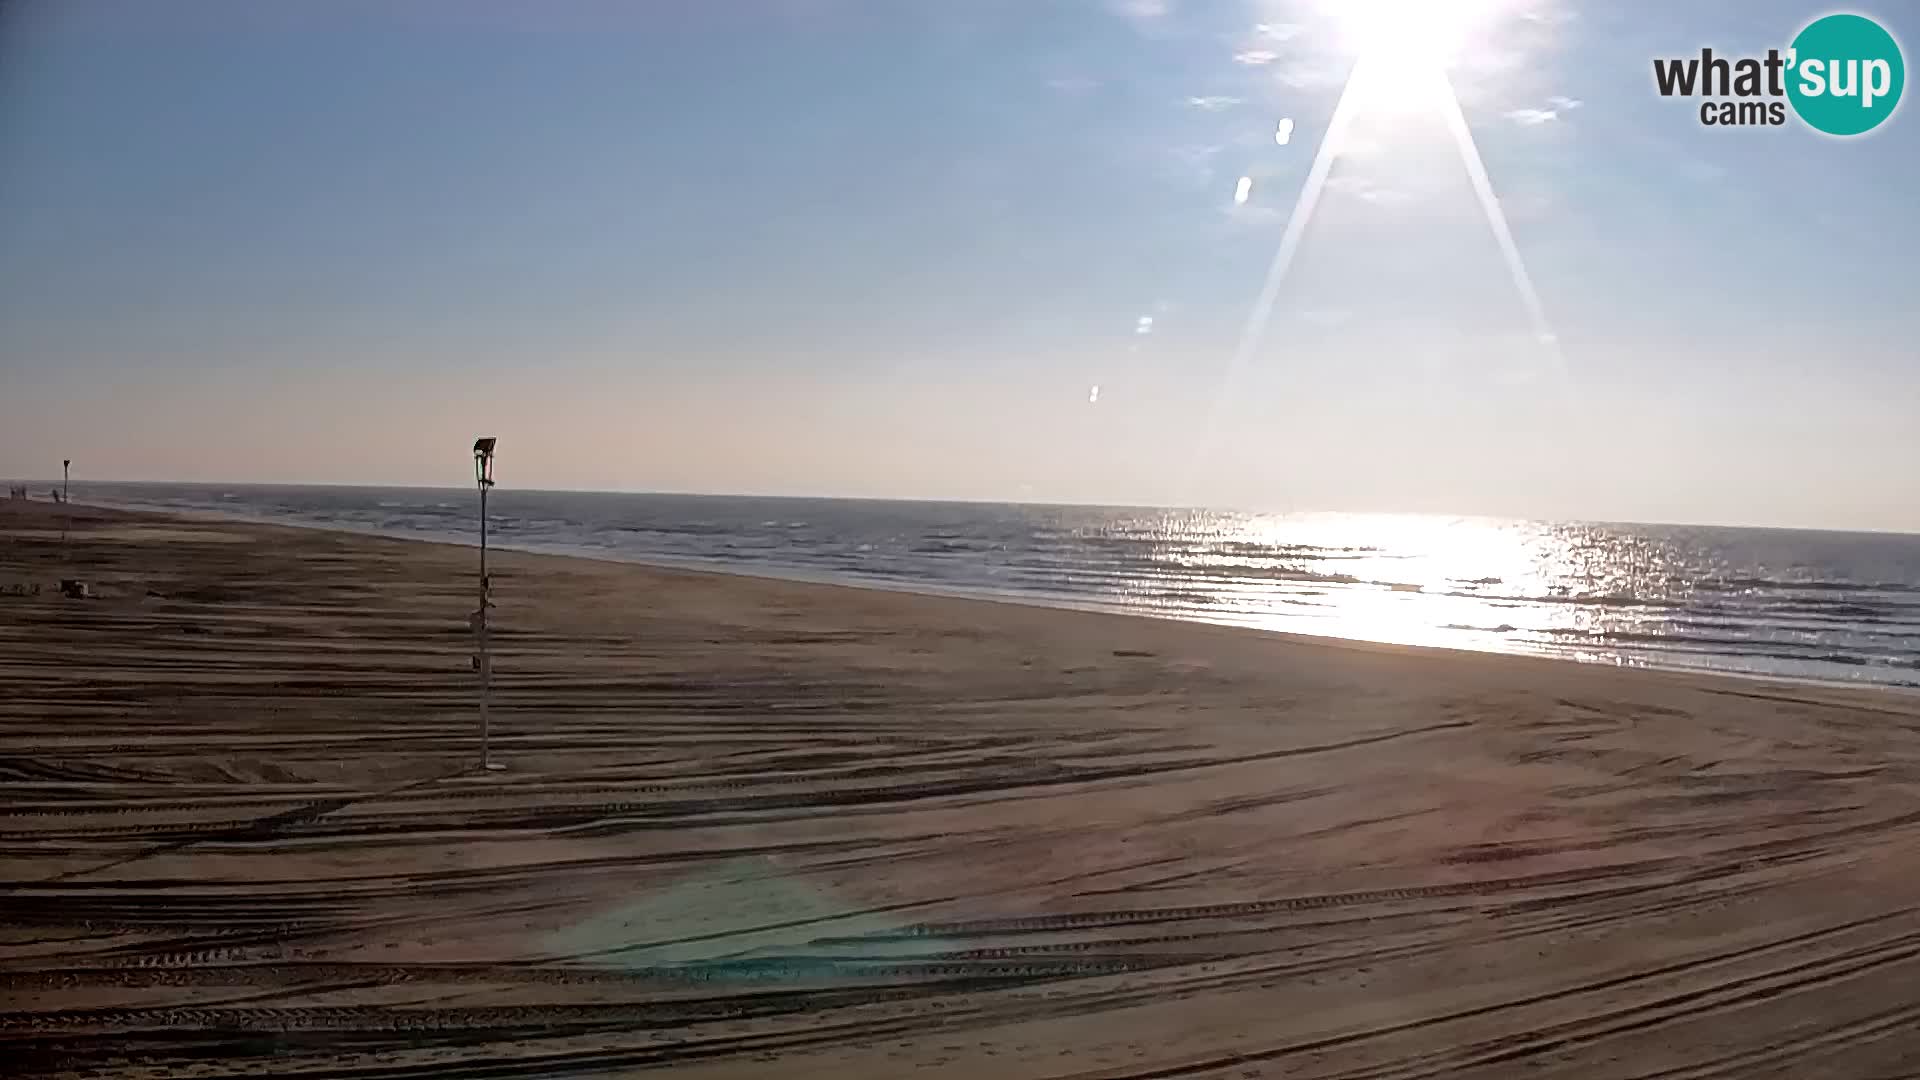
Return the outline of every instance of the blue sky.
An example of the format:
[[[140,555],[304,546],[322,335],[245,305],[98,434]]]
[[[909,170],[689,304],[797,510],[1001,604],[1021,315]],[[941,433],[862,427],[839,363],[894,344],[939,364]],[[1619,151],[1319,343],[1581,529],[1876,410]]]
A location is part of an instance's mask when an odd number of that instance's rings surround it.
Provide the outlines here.
[[[1675,5],[1573,0],[1465,0],[1443,65],[1555,340],[1539,340],[1433,93],[1390,79],[1359,105],[1255,344],[1235,351],[1365,36],[1334,0],[886,0],[695,3],[26,0],[0,14],[0,473],[46,477],[69,455],[80,477],[451,484],[465,477],[464,445],[483,429],[501,436],[501,482],[524,486],[1418,510],[1920,529],[1920,217],[1911,199],[1920,152],[1910,103],[1872,135],[1837,141],[1801,127],[1714,129],[1652,89],[1651,58],[1782,46],[1822,8],[1773,0]],[[1855,7],[1912,41],[1896,5]]]

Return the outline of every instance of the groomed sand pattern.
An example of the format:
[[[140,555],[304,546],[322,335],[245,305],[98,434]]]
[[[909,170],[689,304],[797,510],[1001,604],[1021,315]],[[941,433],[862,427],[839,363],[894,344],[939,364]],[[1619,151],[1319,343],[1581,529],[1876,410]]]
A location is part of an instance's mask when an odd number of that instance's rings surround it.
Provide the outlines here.
[[[1890,1077],[1920,1073],[1919,697],[1293,639],[1213,627],[514,554],[498,558],[496,749],[509,772],[475,772],[471,550],[423,543],[76,508],[63,552],[60,507],[0,502],[0,584],[44,583],[40,595],[0,595],[0,1053],[7,1076],[586,1077],[672,1072],[685,1077]],[[97,598],[61,598],[61,577],[84,578]]]

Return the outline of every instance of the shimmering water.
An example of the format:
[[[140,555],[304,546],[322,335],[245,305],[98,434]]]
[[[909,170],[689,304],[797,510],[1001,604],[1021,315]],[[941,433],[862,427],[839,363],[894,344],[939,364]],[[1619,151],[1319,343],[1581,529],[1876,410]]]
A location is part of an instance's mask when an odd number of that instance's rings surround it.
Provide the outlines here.
[[[1920,536],[1386,515],[1315,514],[1267,515],[1225,511],[516,491],[500,488],[490,498],[491,542],[507,547],[1001,597],[1385,642],[1555,655],[1616,664],[1692,667],[1825,680],[1920,686]],[[248,518],[467,542],[476,540],[476,496],[469,490],[163,485],[91,485],[75,488],[74,499],[119,506],[219,512]]]

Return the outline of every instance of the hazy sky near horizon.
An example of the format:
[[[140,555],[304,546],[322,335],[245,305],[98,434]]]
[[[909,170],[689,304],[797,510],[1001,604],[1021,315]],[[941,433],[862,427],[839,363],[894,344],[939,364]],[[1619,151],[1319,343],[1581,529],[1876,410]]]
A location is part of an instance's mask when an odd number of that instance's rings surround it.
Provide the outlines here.
[[[1655,94],[1651,59],[1782,47],[1826,5],[1765,0],[1678,4],[1571,0],[1467,0],[1432,39],[1539,304],[1531,311],[1450,126],[1449,94],[1332,0],[740,0],[721,4],[584,0],[27,0],[0,7],[0,474],[132,479],[452,485],[469,481],[472,436],[500,437],[499,481],[511,486],[1399,510],[1920,530],[1920,213],[1912,200],[1920,153],[1913,103],[1866,137],[1831,140],[1803,127],[1703,128],[1696,103]],[[1243,337],[1344,90],[1347,124],[1267,316]],[[1886,2],[1856,6],[1901,36],[1912,64],[1920,11]],[[1363,88],[1348,87],[1359,54],[1378,60]]]

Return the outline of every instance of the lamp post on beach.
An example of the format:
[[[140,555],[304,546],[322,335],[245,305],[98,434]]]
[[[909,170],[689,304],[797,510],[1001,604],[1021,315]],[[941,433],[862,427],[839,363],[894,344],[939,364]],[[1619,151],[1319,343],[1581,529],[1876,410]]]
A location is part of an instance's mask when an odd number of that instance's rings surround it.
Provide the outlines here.
[[[68,508],[69,502],[69,488],[71,459],[63,459],[63,482],[61,494],[62,516],[62,534],[61,539],[63,554],[67,545],[71,514]]]
[[[491,675],[488,633],[488,609],[490,605],[490,583],[487,571],[487,495],[493,485],[492,466],[496,439],[492,437],[477,438],[473,447],[480,511],[479,606],[473,617],[477,648],[474,661],[480,680],[479,707],[482,770],[499,772],[505,766],[490,759],[488,711]]]

